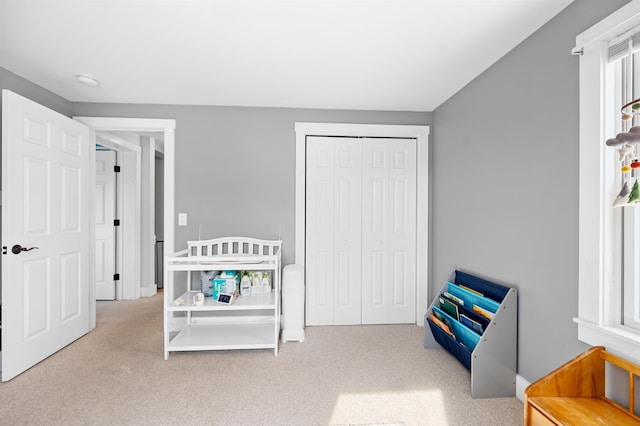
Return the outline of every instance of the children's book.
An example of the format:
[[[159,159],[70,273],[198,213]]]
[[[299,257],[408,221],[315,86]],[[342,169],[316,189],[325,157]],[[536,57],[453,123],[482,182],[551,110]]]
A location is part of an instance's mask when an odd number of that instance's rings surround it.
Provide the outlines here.
[[[448,326],[439,319],[432,313],[429,317],[434,324],[435,324],[444,331],[452,337],[455,338],[455,337]]]
[[[490,320],[492,320],[495,314],[474,304],[473,307],[473,311],[478,314]]]
[[[445,297],[440,297],[439,300],[441,309],[452,317],[457,320],[459,320],[459,312],[458,307],[456,304]]]
[[[482,335],[483,331],[482,325],[476,321],[463,314],[460,314],[460,321],[461,323],[474,331],[479,334]]]
[[[461,306],[464,306],[464,300],[448,292],[444,292],[443,295],[456,303]]]
[[[478,291],[461,284],[456,284],[460,287],[475,294],[479,296],[484,297],[484,294]]]
[[[433,310],[432,314],[434,315],[441,321],[448,326],[451,332],[455,335],[453,326],[452,325],[448,317],[447,317],[437,310]]]

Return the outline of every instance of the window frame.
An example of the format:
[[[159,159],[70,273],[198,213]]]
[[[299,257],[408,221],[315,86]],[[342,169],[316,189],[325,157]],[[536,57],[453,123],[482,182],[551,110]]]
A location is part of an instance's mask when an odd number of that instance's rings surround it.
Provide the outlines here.
[[[616,194],[617,181],[606,165],[614,162],[615,150],[605,146],[606,135],[615,131],[615,113],[606,107],[616,92],[607,61],[607,49],[609,41],[640,25],[640,0],[634,0],[576,37],[576,47],[572,52],[580,54],[580,75],[579,90],[580,94],[579,169],[579,228],[578,315],[574,320],[578,326],[578,339],[591,345],[604,345],[608,350],[635,362],[640,362],[640,332],[622,324],[622,243],[619,237],[622,224],[622,209],[612,209],[611,204]]]
[[[624,326],[633,328],[635,332],[640,333],[640,322],[639,317],[640,301],[638,297],[640,293],[640,208],[636,207],[622,208],[622,219],[623,227],[622,232],[623,256],[622,265],[623,271],[622,310],[621,321]],[[613,109],[618,113],[617,107],[640,97],[640,52],[636,39],[632,57],[626,56],[610,64],[609,67],[613,67],[613,75],[616,98]],[[616,126],[615,132],[627,131],[628,127],[624,128],[619,117],[615,122]],[[640,125],[640,118],[635,114],[630,125],[635,126]],[[614,168],[620,167],[620,163],[616,160]],[[640,154],[638,146],[636,150],[636,155]]]
[[[624,280],[623,316],[622,321],[625,326],[632,328],[635,332],[640,333],[640,302],[639,298],[640,294],[640,208],[636,207],[629,212],[625,212],[624,217],[624,222],[625,236],[630,235],[635,236],[631,238],[624,238]]]

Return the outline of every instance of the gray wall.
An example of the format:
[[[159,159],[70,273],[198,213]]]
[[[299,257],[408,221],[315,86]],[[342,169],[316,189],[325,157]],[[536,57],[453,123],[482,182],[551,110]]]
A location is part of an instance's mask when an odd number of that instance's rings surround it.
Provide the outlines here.
[[[570,55],[576,36],[624,4],[628,0],[576,0],[573,4],[463,89],[435,110],[433,114],[432,174],[431,291],[436,291],[452,269],[456,267],[519,288],[518,373],[530,382],[537,379],[586,349],[577,339],[577,326],[572,320],[578,311],[578,204],[579,128],[578,57]]]
[[[72,103],[44,88],[33,83],[5,69],[0,67],[0,89],[8,89],[20,95],[60,113],[67,116],[71,116]]]
[[[249,236],[268,239],[281,237],[283,241],[283,263],[292,263],[294,258],[295,162],[295,122],[331,122],[377,124],[431,125],[431,113],[426,113],[235,107],[148,105],[73,103],[73,116],[106,116],[152,118],[171,118],[176,120],[176,153],[175,164],[176,212],[188,213],[188,227],[176,227],[176,250],[185,247],[188,240],[198,239],[199,224],[202,230],[202,238],[225,236]]]

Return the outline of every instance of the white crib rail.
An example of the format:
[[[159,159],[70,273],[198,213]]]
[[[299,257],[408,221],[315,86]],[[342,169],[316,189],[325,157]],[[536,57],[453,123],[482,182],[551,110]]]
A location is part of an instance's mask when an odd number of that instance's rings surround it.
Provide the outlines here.
[[[238,255],[246,255],[261,256],[276,255],[280,256],[282,240],[266,240],[244,237],[222,237],[208,240],[187,241],[187,256],[192,257],[203,257],[227,255],[229,256]]]

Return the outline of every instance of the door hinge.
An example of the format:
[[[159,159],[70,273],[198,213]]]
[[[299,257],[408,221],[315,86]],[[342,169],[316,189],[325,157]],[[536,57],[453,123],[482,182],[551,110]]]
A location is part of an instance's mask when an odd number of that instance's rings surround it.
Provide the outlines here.
[[[119,219],[115,219],[114,222],[114,226],[120,226],[120,221]]]
[[[115,173],[119,173],[121,171],[121,167],[119,165],[115,165],[114,167],[114,171]]]
[[[114,274],[113,279],[115,281],[121,280],[120,279],[120,275],[121,274],[118,273]]]

